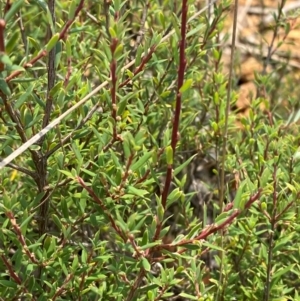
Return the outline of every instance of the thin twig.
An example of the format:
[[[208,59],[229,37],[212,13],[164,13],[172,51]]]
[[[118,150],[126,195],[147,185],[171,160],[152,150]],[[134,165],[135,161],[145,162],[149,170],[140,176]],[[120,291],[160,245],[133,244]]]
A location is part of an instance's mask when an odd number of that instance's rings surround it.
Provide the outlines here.
[[[46,127],[49,123],[50,117],[52,111],[53,101],[52,97],[50,93],[55,83],[55,64],[56,48],[55,47],[49,52],[47,69],[48,71],[48,83],[46,99],[46,103],[42,125],[42,128]],[[47,228],[48,220],[48,215],[50,198],[50,194],[47,192],[42,199],[40,203],[39,218],[39,233],[41,237],[44,234]],[[40,185],[39,186],[40,193],[47,184],[47,159],[43,160],[39,160],[35,162],[40,180],[39,181]],[[49,0],[48,5],[52,20],[53,24],[55,24],[55,0]],[[49,41],[53,35],[50,24],[48,27],[49,34]],[[38,143],[40,146],[44,143],[45,136],[43,136]],[[40,153],[40,155],[44,157],[44,154]]]
[[[14,215],[13,212],[9,211],[5,213],[7,214],[6,215],[10,221],[12,225],[14,230],[18,237],[18,241],[19,241],[22,247],[24,252],[30,260],[32,263],[39,264],[39,263],[34,254],[30,252],[28,247],[26,243],[26,240],[23,234],[22,233],[20,226],[18,225]]]
[[[23,167],[17,165],[12,163],[9,163],[7,166],[11,168],[21,172],[33,178],[33,180],[36,176],[36,173]],[[0,160],[1,162],[1,158]]]
[[[187,62],[185,54],[187,23],[188,5],[187,0],[182,0],[181,28],[181,38],[179,46],[179,57],[178,78],[176,98],[176,102],[174,116],[172,132],[171,145],[173,152],[172,157],[173,155],[172,162],[174,157],[176,150],[177,143],[180,138],[179,128],[181,111],[182,93],[180,90],[184,82],[185,71]],[[167,199],[169,192],[172,179],[173,164],[168,164],[167,168],[167,172],[164,186],[161,198],[161,203],[164,211],[166,209]],[[161,229],[163,220],[158,222],[154,236],[153,241],[157,240],[159,236]]]
[[[139,273],[136,278],[136,279],[131,288],[126,299],[125,300],[127,301],[132,301],[139,288],[144,276],[145,276],[145,271],[142,267]]]
[[[268,47],[268,51],[266,59],[264,62],[262,74],[265,75],[266,73],[267,66],[269,65],[271,58],[271,57],[273,53],[273,49],[276,37],[277,37],[279,28],[280,28],[280,20],[282,16],[283,12],[283,8],[284,6],[285,0],[282,0],[281,3],[278,8],[278,15],[276,18],[276,22],[275,27],[273,33],[272,39],[270,44]]]

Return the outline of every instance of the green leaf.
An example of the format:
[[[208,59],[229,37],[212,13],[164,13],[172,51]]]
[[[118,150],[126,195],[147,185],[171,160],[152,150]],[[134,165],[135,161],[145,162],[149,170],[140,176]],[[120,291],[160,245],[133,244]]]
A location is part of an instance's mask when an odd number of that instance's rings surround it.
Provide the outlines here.
[[[281,237],[277,240],[275,241],[275,245],[273,251],[274,253],[281,250],[281,249],[286,247],[289,243],[289,242],[293,241],[293,236],[294,236],[292,232],[291,234]]]
[[[165,21],[165,17],[163,13],[161,12],[163,11],[159,11],[158,15],[159,19],[160,22],[163,28],[164,30],[166,26]]]
[[[148,230],[145,230],[143,234],[142,240],[140,244],[142,245],[146,245],[148,243],[149,239]]]
[[[143,268],[147,271],[150,271],[151,270],[151,266],[148,260],[144,257],[142,259],[142,264]]]
[[[48,7],[46,2],[43,0],[32,0],[37,4],[38,4],[39,7],[45,12],[47,12]]]
[[[30,146],[29,149],[29,150],[33,150],[37,151],[41,149],[41,146],[36,144],[34,144]],[[29,128],[29,124],[28,126],[25,127],[28,128]]]
[[[142,45],[139,45],[137,49],[135,60],[135,66],[139,66],[141,62],[142,52],[143,54],[143,49]]]
[[[52,15],[47,5],[46,15],[47,19],[48,26],[49,24],[50,26],[52,35],[56,34],[55,33],[55,23],[54,25]]]
[[[78,0],[73,0],[70,5],[69,8],[70,6],[69,10],[68,19],[71,20],[74,18],[76,9],[77,7]]]
[[[172,25],[176,33],[176,38],[180,38],[181,37],[181,33],[178,25],[178,19],[175,13],[173,13],[171,18],[170,19],[172,23]]]
[[[144,153],[144,154],[141,158],[140,157],[138,161],[133,164],[130,168],[132,171],[136,171],[137,170],[145,164],[152,156],[152,151],[148,152]]]
[[[141,250],[145,250],[151,248],[160,244],[162,242],[158,241],[155,241],[155,242],[144,244],[146,245],[139,246],[140,251]]]
[[[170,230],[170,226],[166,227],[165,228],[161,230],[159,237],[159,239],[160,239],[166,236],[167,234]]]
[[[62,224],[60,220],[56,214],[52,214],[52,219],[54,223],[55,223],[58,228],[58,229],[62,229]]]
[[[2,78],[0,78],[0,89],[6,96],[10,96],[11,94],[10,88],[9,87],[5,80]]]
[[[119,44],[116,48],[115,53],[114,51],[114,56],[116,59],[120,58],[120,57],[123,53],[124,44],[123,46],[123,44]]]
[[[207,241],[203,241],[202,243],[202,247],[203,246],[207,247],[212,250],[224,251],[225,250],[220,247],[216,245],[212,244],[211,244],[208,242]]]
[[[175,176],[183,170],[194,158],[197,154],[195,154],[182,164],[178,167],[176,168],[175,168],[174,172],[174,176]]]
[[[165,149],[167,163],[168,165],[172,165],[173,163],[173,150],[172,146],[167,146]]]
[[[231,211],[223,212],[217,216],[215,220],[215,224],[221,225],[219,224],[221,224],[226,220],[227,220],[229,216],[230,216],[233,211],[234,210],[229,210]]]
[[[143,226],[145,225],[145,221],[148,216],[146,214],[145,216],[141,218],[141,219],[137,224],[134,229],[136,232],[136,230],[140,230],[142,227]],[[146,230],[145,232],[147,232]]]
[[[279,268],[272,276],[272,280],[278,278],[287,273],[291,271],[295,265],[296,264],[292,264],[284,268]]]
[[[60,204],[63,215],[65,219],[68,219],[69,217],[69,210],[67,204],[66,198],[65,197],[61,199]]]
[[[78,161],[77,162],[80,167],[83,161],[83,158],[82,158],[80,150],[77,145],[75,141],[71,143],[72,147],[72,149]]]
[[[87,277],[87,279],[95,281],[105,280],[107,277],[106,275],[102,274],[96,274],[96,276],[93,276]]]
[[[261,187],[265,187],[270,180],[272,180],[272,174],[271,170],[267,167],[263,170],[263,172],[260,178],[260,185]]]
[[[191,229],[187,235],[187,239],[190,239],[197,235],[202,227],[201,223],[196,224],[192,229]]]
[[[6,44],[6,53],[10,54],[15,48],[19,46],[17,42],[19,38],[19,31],[15,31],[10,37]]]
[[[155,296],[153,292],[154,291],[149,290],[147,293],[147,297],[149,301],[151,301],[155,300]]]
[[[200,30],[205,29],[205,24],[201,23],[198,25],[193,29],[187,33],[186,37],[189,37],[199,32]]]
[[[55,84],[55,86],[51,89],[50,94],[50,96],[54,97],[58,97],[57,96],[61,90],[63,84],[60,80],[59,82]]]
[[[21,95],[17,100],[14,107],[17,109],[32,95],[32,92],[35,86],[34,82],[33,84],[30,84],[26,90],[26,92]]]
[[[164,209],[162,205],[158,205],[157,208],[157,217],[159,222],[162,222],[164,217]]]
[[[163,92],[159,95],[161,96],[159,97],[166,98],[171,94],[171,91],[167,90]]]
[[[20,0],[18,1],[14,1],[12,5],[9,9],[5,15],[4,19],[7,24],[8,22],[21,8],[24,2],[24,0]]]
[[[12,62],[10,58],[7,54],[3,53],[0,54],[0,59],[3,64],[9,66],[13,67],[12,66]],[[21,67],[17,66],[16,67],[21,69],[19,70],[22,70]]]
[[[58,170],[65,175],[70,178],[75,179],[74,175],[70,172],[65,170]]]
[[[187,244],[185,245],[184,246],[184,247],[190,250],[197,250],[201,249],[201,246],[200,246],[196,244]]]
[[[32,218],[35,214],[34,212],[33,214],[32,214],[25,219],[20,226],[20,228],[22,232],[23,235],[25,235],[27,230],[28,223],[30,222]]]
[[[78,261],[79,263],[78,257],[76,254],[73,259],[72,266],[71,267],[74,272],[75,272],[78,267]]]
[[[176,188],[168,195],[167,200],[167,207],[168,207],[175,202],[181,197],[183,193],[179,188]]]
[[[236,193],[233,203],[234,206],[232,207],[235,209],[245,209],[241,206],[242,202],[242,195],[244,191],[244,189],[246,185],[246,181],[245,180],[241,182]]]
[[[118,105],[118,109],[117,114],[118,116],[122,116],[122,113],[123,115],[125,109],[127,105],[128,100],[126,99],[128,98],[125,98],[121,100],[120,101]]]
[[[178,295],[189,300],[194,300],[198,301],[199,300],[198,297],[185,293],[181,293]]]
[[[42,108],[45,109],[45,103],[41,100],[39,96],[34,93],[31,94],[31,95],[36,103]]]
[[[136,188],[132,186],[128,186],[127,188],[127,192],[142,197],[149,193],[147,190],[139,189]]]
[[[192,79],[187,79],[180,88],[180,90],[179,88],[180,93],[184,93],[186,91],[191,87],[193,82]]]
[[[12,281],[6,280],[0,280],[0,286],[7,288],[10,288],[17,289],[18,286],[16,285],[18,284]]]
[[[148,292],[148,291],[156,289],[157,287],[161,286],[161,283],[159,282],[159,278],[158,280],[155,276],[152,280],[155,284],[146,285],[144,286],[140,286],[140,289],[139,287],[138,292]]]
[[[116,151],[114,151],[110,149],[109,152],[110,150],[110,154],[114,164],[115,168],[119,168],[121,169],[122,167],[120,163],[120,161],[118,157],[115,152]]]
[[[97,174],[93,172],[84,168],[81,168],[81,171],[93,177],[97,176],[95,175]]]
[[[112,38],[117,38],[117,34],[113,27],[109,27],[109,32]]]
[[[88,256],[87,252],[83,246],[82,245],[82,250],[81,259],[84,264],[88,263],[87,262]]]

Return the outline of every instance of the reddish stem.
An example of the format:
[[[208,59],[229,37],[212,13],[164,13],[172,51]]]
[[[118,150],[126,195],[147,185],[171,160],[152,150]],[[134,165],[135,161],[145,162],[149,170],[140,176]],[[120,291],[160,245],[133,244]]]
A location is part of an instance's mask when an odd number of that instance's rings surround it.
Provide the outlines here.
[[[33,263],[38,264],[39,264],[38,260],[35,258],[34,254],[30,252],[27,245],[24,237],[18,224],[17,223],[15,218],[13,212],[9,211],[5,213],[7,214],[6,215],[9,219],[14,229],[16,234],[17,234],[18,238],[19,241],[22,246],[25,253],[30,259]]]
[[[187,0],[182,0],[181,26],[181,37],[180,46],[179,51],[180,49],[180,55],[178,73],[178,79],[176,99],[176,104],[173,124],[172,135],[171,146],[173,150],[173,156],[174,158],[177,143],[179,139],[179,128],[181,108],[181,100],[182,96],[180,90],[183,84],[184,80],[185,70],[186,66],[185,49],[186,31],[187,21],[188,5]],[[164,188],[162,194],[162,205],[165,210],[166,207],[167,197],[169,193],[171,182],[173,176],[172,173],[173,168],[172,164],[168,164],[167,171]],[[153,239],[154,241],[158,239],[161,230],[162,224],[161,220],[157,225],[155,234]]]
[[[204,229],[202,231],[199,235],[192,239],[184,239],[181,241],[175,244],[163,244],[155,248],[158,249],[168,249],[171,247],[185,246],[184,245],[193,243],[195,242],[193,241],[206,239],[208,236],[221,230],[232,223],[235,219],[244,210],[235,209],[231,215],[222,223],[218,225],[217,224],[213,224],[208,226]],[[245,206],[245,209],[249,209],[252,204],[257,200],[258,200],[261,195],[262,189],[259,189],[254,195],[250,197]]]
[[[141,63],[134,71],[133,74],[134,76],[141,72],[144,68],[144,67],[149,60],[151,59],[152,55],[154,52],[157,46],[156,45],[152,45],[150,49],[147,55],[146,55],[142,58]],[[129,83],[131,79],[129,78],[127,79],[119,85],[119,88],[121,88]]]
[[[22,282],[18,275],[14,272],[13,268],[9,262],[4,255],[0,255],[2,260],[4,263],[8,271],[10,276],[17,284],[21,285],[22,283]]]

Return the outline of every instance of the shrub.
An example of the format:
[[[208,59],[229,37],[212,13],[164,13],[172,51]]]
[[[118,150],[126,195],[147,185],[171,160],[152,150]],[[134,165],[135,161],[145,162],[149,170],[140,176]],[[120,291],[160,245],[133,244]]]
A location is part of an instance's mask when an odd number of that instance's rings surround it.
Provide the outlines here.
[[[299,300],[299,188],[299,140],[295,99],[291,97],[285,107],[274,104],[274,96],[281,88],[275,71],[268,73],[267,66],[280,45],[271,44],[262,74],[257,72],[255,79],[259,93],[249,106],[248,115],[237,115],[234,109],[238,97],[234,62],[235,36],[232,40],[232,53],[228,77],[224,70],[223,47],[230,39],[223,35],[225,19],[230,16],[231,1],[213,1],[209,10],[200,3],[191,1],[105,1],[101,4],[93,1],[52,1],[47,4],[43,1],[16,1],[5,6],[0,26],[1,76],[0,81],[1,111],[1,225],[0,297],[8,300]],[[283,22],[283,0],[275,17],[274,34],[275,38]],[[233,16],[237,20],[237,2]]]

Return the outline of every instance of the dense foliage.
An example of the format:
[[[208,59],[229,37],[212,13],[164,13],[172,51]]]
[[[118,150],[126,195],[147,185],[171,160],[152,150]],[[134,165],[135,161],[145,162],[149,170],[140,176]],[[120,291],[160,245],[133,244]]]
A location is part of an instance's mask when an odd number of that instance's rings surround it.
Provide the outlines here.
[[[251,102],[247,115],[234,111],[238,93],[235,59],[229,65],[224,63],[223,45],[231,41],[231,36],[225,35],[224,22],[235,9],[231,1],[212,1],[210,10],[200,1],[122,0],[106,1],[81,0],[65,1],[20,1],[1,1],[0,40],[1,63],[0,94],[0,167],[0,223],[0,300],[290,300],[299,300],[300,280],[300,240],[299,185],[300,179],[298,118],[296,100],[293,96],[274,105],[273,92],[283,88],[278,84],[275,71],[256,73],[257,97]],[[285,1],[281,1],[275,20],[274,34],[282,25],[281,15]],[[192,189],[197,169],[201,174],[201,190]],[[271,49],[266,61],[270,62],[275,51]],[[208,197],[201,201],[204,187]],[[204,162],[210,166],[200,170]]]

